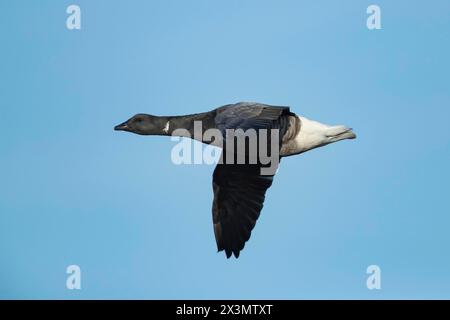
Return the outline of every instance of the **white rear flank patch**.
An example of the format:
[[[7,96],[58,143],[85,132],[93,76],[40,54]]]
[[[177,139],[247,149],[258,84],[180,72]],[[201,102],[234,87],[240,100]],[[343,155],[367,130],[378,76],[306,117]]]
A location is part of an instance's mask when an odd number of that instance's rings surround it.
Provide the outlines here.
[[[301,123],[301,128],[299,132],[295,138],[296,150],[297,153],[306,151],[322,145],[326,143],[326,134],[330,127],[330,126],[299,116]]]
[[[299,116],[297,117],[301,120],[300,130],[295,137],[290,139],[283,144],[280,153],[282,156],[286,156],[300,153],[335,142],[342,140],[356,137],[350,129],[344,126],[331,126]]]

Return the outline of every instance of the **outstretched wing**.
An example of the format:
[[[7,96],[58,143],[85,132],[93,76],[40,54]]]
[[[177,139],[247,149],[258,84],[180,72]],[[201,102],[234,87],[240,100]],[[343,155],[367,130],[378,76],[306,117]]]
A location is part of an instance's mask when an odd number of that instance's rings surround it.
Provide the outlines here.
[[[228,259],[233,253],[238,258],[240,251],[244,248],[245,242],[249,240],[251,233],[262,210],[266,191],[272,185],[273,175],[261,175],[262,166],[259,162],[255,164],[217,164],[213,176],[213,186],[214,196],[212,212],[213,216],[214,229],[217,245],[219,251],[224,250]],[[279,107],[256,103],[238,103],[217,109],[215,120],[216,128],[222,131],[224,138],[226,129],[240,129],[244,130],[253,129],[275,129],[280,130],[279,134],[280,142],[289,125],[287,115],[291,114],[288,107]],[[225,155],[225,145],[223,153]]]
[[[281,129],[280,138],[284,134],[284,130],[287,125],[287,118],[281,116],[290,114],[290,107],[272,106],[258,103],[246,102],[242,102],[236,104],[224,106],[216,110],[217,114],[215,120],[216,128],[222,131],[222,132],[225,137],[225,129],[240,129],[244,130],[251,129]]]
[[[215,169],[213,176],[213,185],[214,197],[212,210],[215,236],[217,244],[218,252],[224,250],[228,259],[233,254],[237,258],[244,247],[245,243],[249,238],[262,209],[266,191],[271,185],[273,180],[273,176],[265,176],[260,174],[260,166],[256,164],[218,164]]]

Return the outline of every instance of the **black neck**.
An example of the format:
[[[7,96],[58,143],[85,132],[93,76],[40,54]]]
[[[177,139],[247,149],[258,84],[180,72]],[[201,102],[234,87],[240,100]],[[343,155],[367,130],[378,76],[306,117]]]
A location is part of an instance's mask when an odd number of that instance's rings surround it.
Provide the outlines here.
[[[205,130],[215,127],[214,118],[215,114],[210,112],[206,112],[204,113],[192,114],[180,116],[171,116],[161,117],[164,123],[168,125],[167,131],[164,131],[165,135],[172,135],[176,129],[183,129],[188,130],[192,138],[194,133],[194,126],[195,122],[201,123],[202,131],[202,135]]]

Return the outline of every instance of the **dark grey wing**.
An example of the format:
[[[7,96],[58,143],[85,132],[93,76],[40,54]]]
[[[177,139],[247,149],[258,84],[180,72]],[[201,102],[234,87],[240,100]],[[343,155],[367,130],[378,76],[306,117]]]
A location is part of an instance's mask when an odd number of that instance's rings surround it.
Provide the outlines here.
[[[261,169],[262,165],[258,162],[257,164],[232,164],[220,163],[216,166],[213,176],[213,186],[214,196],[212,212],[213,216],[214,229],[217,245],[219,251],[224,250],[228,259],[233,253],[238,258],[240,251],[244,248],[245,242],[249,240],[251,233],[262,210],[266,191],[272,185],[273,175],[261,175]],[[216,109],[215,125],[226,138],[226,129],[240,129],[244,130],[251,129],[280,129],[280,142],[289,125],[287,115],[291,114],[288,107],[279,107],[256,103],[238,103]],[[224,144],[223,155],[226,148]]]
[[[213,176],[213,186],[214,196],[212,212],[213,216],[214,230],[218,251],[224,250],[228,259],[233,253],[237,259],[239,256],[240,251],[244,248],[245,242],[249,240],[252,231],[263,207],[266,191],[272,184],[273,176],[261,175],[260,172],[261,166],[257,164],[218,164],[215,169]]]
[[[217,114],[215,120],[216,128],[220,130],[225,138],[225,129],[241,129],[246,130],[251,128],[256,130],[261,129],[280,129],[280,137],[282,137],[288,125],[287,122],[287,117],[282,116],[290,114],[290,107],[272,106],[258,103],[244,102],[243,102],[232,105],[228,105],[217,109]]]

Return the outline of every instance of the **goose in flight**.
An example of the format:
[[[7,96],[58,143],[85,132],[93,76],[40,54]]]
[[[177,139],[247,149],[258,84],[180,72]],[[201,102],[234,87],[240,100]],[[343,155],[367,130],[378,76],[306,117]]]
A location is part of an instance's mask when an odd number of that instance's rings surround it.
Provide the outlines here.
[[[118,131],[126,131],[141,135],[188,136],[204,143],[217,145],[213,139],[207,141],[204,137],[203,133],[210,129],[216,130],[226,141],[229,130],[255,130],[259,133],[264,130],[278,132],[274,139],[267,138],[263,141],[258,136],[256,151],[265,146],[279,158],[303,153],[309,150],[342,140],[357,138],[350,127],[342,126],[331,126],[307,119],[290,111],[290,107],[273,106],[260,103],[246,102],[242,102],[234,104],[225,105],[208,112],[179,116],[157,116],[145,114],[138,114],[113,128]],[[233,161],[219,161],[213,173],[213,195],[212,214],[214,230],[218,251],[225,251],[227,259],[233,254],[237,258],[249,238],[262,209],[266,191],[272,184],[275,171],[268,174],[262,174],[262,169],[268,166],[259,159],[253,162],[249,161],[250,153],[256,150],[246,146],[244,149],[240,149],[244,156],[244,163],[234,161],[239,153],[234,145],[231,151]],[[201,135],[195,135],[195,122],[201,122]],[[221,143],[223,157],[229,145]],[[275,148],[271,143],[272,149],[267,145],[275,140]]]

